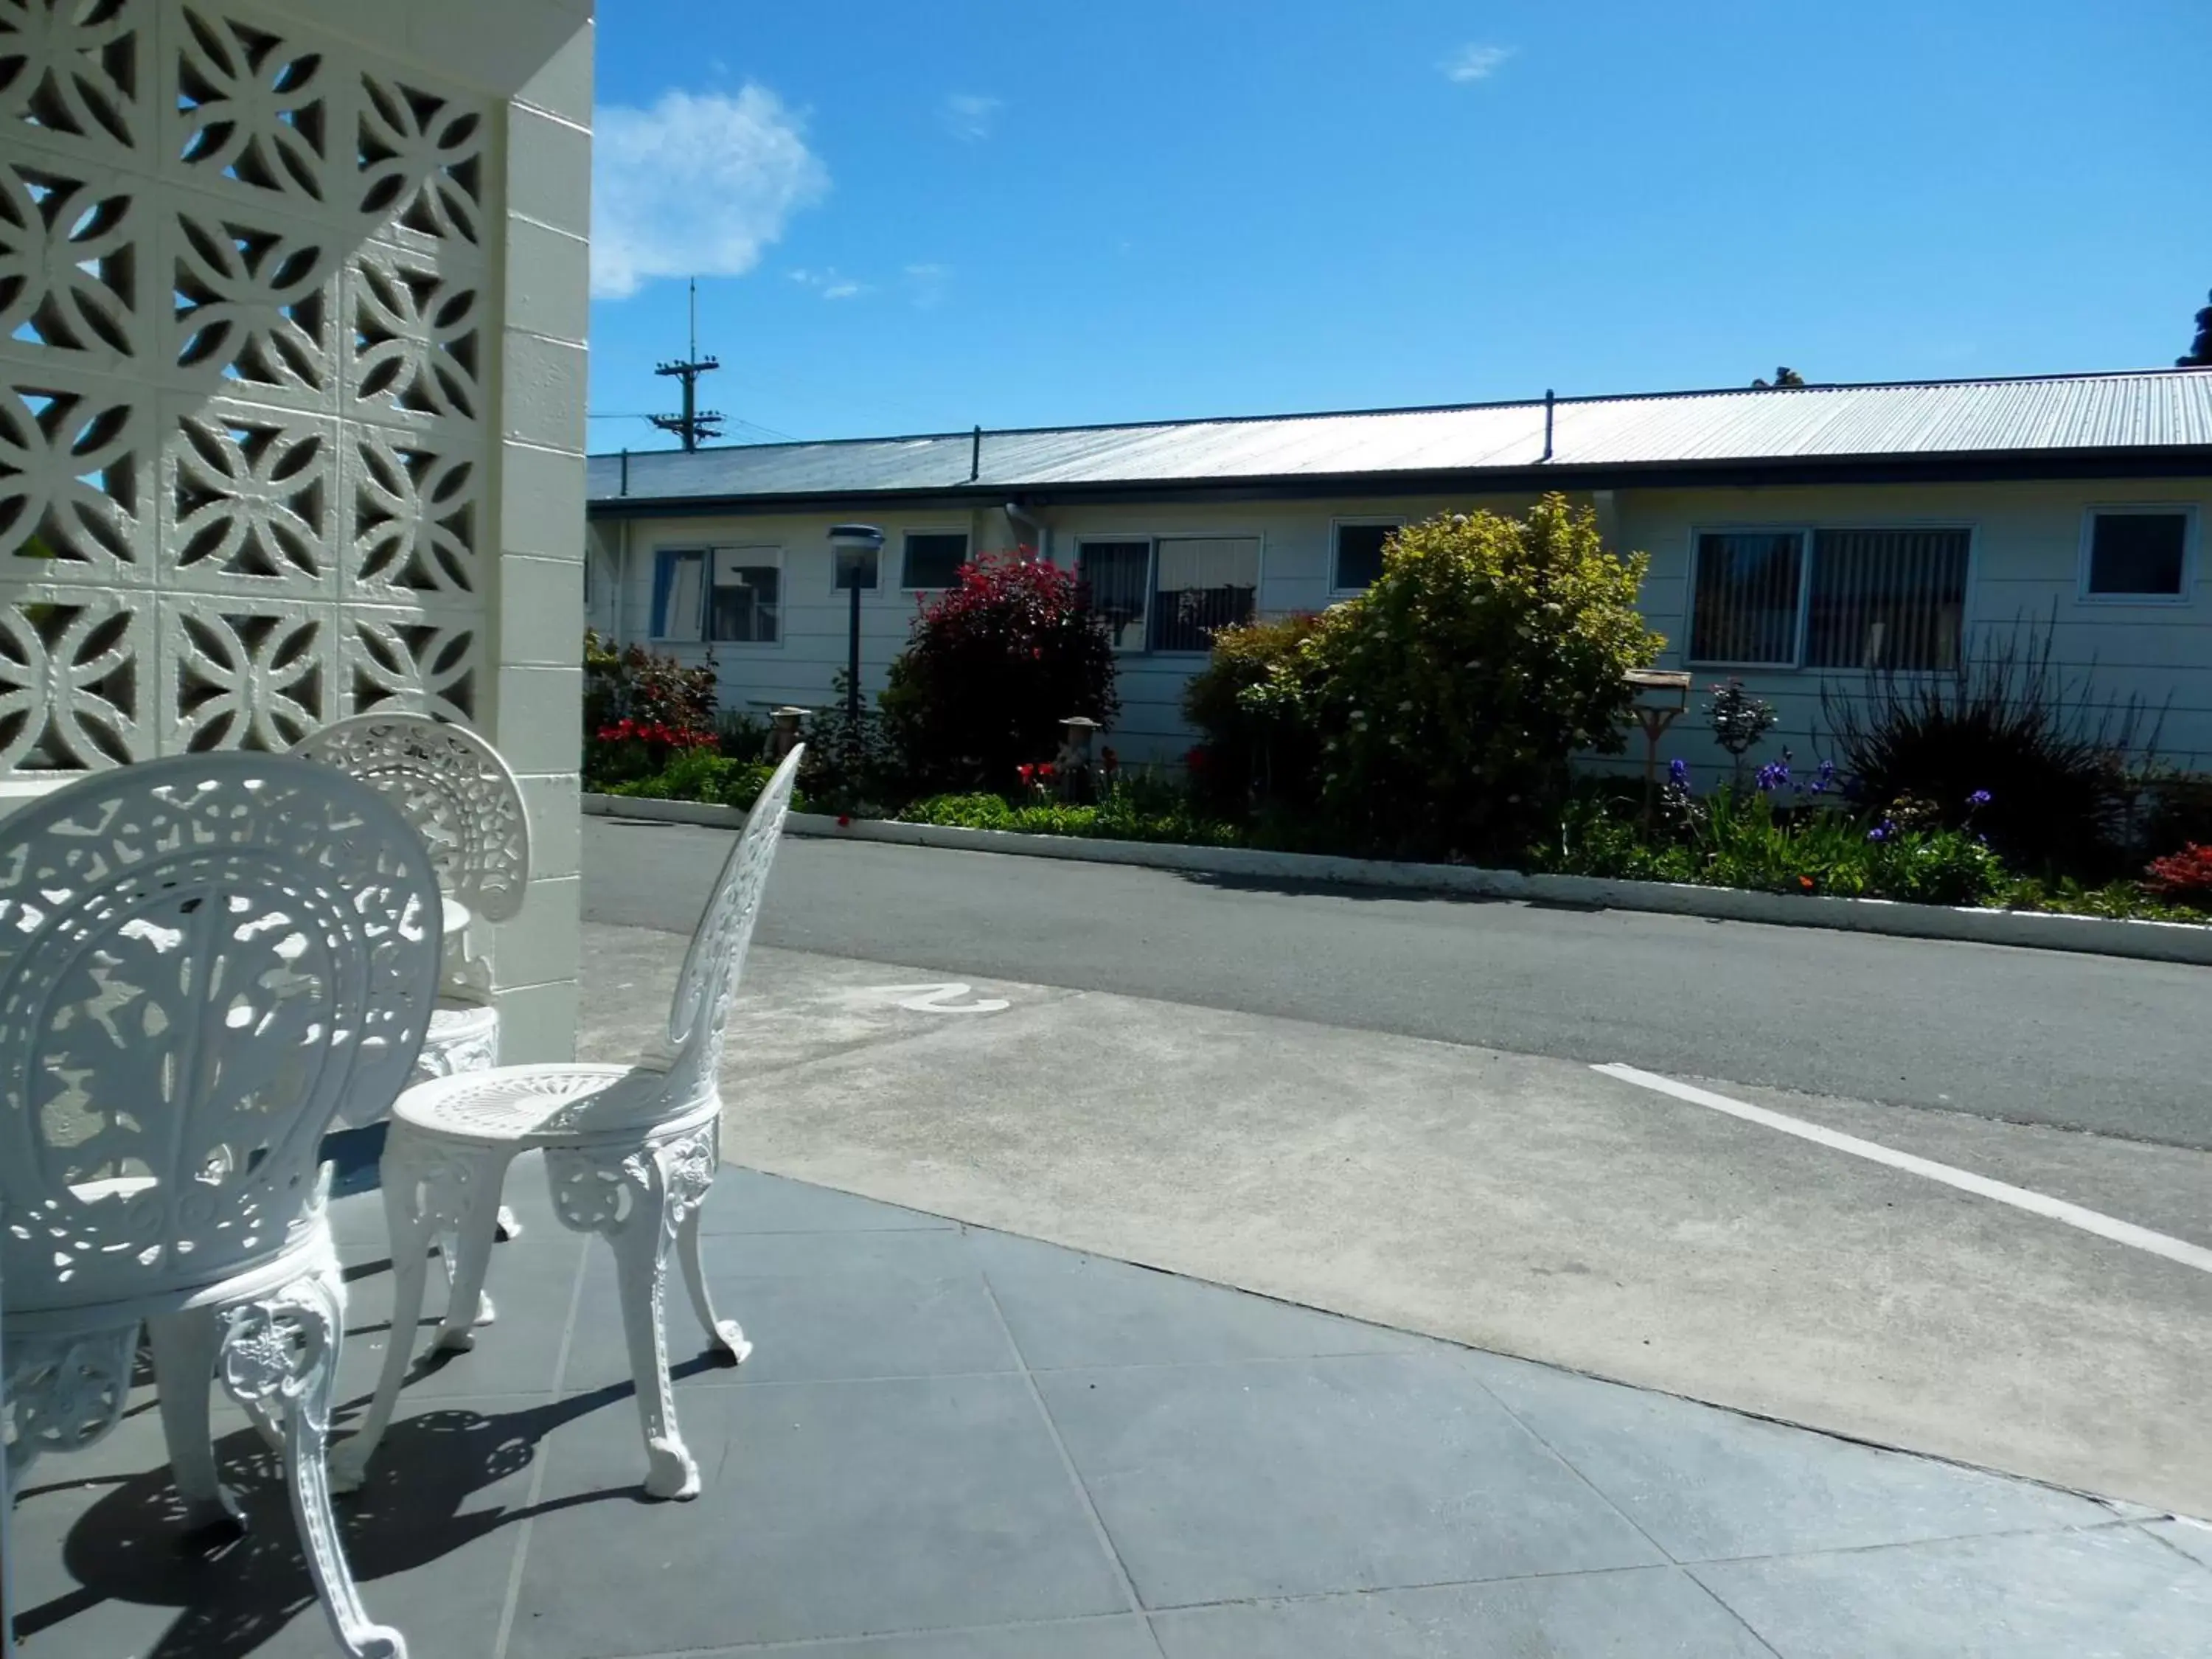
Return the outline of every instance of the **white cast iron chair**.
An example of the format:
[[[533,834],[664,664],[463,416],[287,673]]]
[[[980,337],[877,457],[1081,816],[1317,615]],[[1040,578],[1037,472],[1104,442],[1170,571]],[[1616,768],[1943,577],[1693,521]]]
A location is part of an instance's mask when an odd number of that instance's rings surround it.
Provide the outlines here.
[[[514,774],[492,744],[465,726],[409,713],[373,713],[338,721],[305,738],[294,752],[356,776],[391,798],[429,848],[441,890],[466,915],[454,914],[446,939],[445,984],[418,1066],[418,1075],[426,1078],[497,1065],[499,1025],[485,962],[472,951],[465,922],[504,922],[520,912],[526,895],[532,845],[526,804]]]
[[[94,774],[0,823],[0,1273],[4,1280],[8,1488],[37,1455],[82,1449],[110,1430],[125,1405],[142,1323],[149,1334],[174,1482],[193,1525],[240,1518],[217,1480],[209,1411],[214,1374],[279,1447],[309,1570],[342,1646],[357,1659],[404,1659],[401,1635],[368,1621],[339,1543],[324,1459],[346,1298],[314,1160],[323,1132],[343,1102],[391,1102],[411,1071],[436,996],[441,933],[439,890],[422,842],[384,797],[349,778],[284,757],[228,753],[178,757]]]
[[[519,1152],[543,1149],[556,1214],[572,1230],[605,1236],[616,1256],[625,1333],[647,1451],[647,1492],[660,1498],[690,1498],[699,1492],[698,1468],[681,1439],[672,1398],[663,1311],[669,1252],[675,1247],[696,1311],[713,1342],[738,1363],[751,1351],[737,1322],[717,1318],[700,1261],[700,1207],[720,1164],[720,1071],[725,1028],[805,747],[786,757],[755,804],[692,937],[667,1020],[665,1062],[641,1067],[588,1064],[516,1066],[416,1084],[396,1103],[381,1176],[395,1274],[392,1340],[374,1401],[357,1435],[335,1449],[332,1476],[343,1491],[357,1484],[392,1412],[411,1357],[400,1336],[419,1320],[429,1243],[447,1229],[458,1230],[459,1246],[447,1312],[433,1346],[466,1350],[475,1343],[468,1315],[483,1281],[504,1173]]]
[[[471,946],[470,922],[502,922],[520,913],[530,873],[531,842],[526,805],[511,769],[489,742],[465,726],[405,712],[377,712],[337,721],[302,739],[294,752],[352,775],[381,791],[398,805],[429,848],[447,905],[443,988],[416,1068],[418,1080],[495,1066],[499,1058],[499,1023],[486,962]],[[501,1208],[499,1236],[512,1240],[521,1230],[511,1212]],[[348,1109],[340,1121],[361,1128],[375,1119]],[[491,1323],[495,1310],[488,1297],[479,1302],[477,1322]]]

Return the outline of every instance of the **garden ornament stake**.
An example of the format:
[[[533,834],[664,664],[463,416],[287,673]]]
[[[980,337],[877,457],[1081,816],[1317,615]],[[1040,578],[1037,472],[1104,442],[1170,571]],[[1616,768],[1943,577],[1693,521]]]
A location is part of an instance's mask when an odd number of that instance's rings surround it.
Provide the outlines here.
[[[1658,746],[1662,735],[1686,710],[1691,676],[1684,672],[1631,669],[1625,677],[1634,697],[1631,710],[1646,740],[1644,774],[1643,823],[1647,833],[1651,827],[1656,794]]]

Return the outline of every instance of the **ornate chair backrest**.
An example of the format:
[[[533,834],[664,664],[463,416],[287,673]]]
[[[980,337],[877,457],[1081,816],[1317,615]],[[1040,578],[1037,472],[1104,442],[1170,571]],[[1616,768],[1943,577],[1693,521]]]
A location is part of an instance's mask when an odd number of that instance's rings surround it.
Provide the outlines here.
[[[374,713],[342,720],[303,738],[294,752],[356,776],[392,798],[429,848],[441,889],[487,922],[507,921],[521,908],[529,875],[530,837],[526,808],[514,775],[492,744],[467,727],[408,713]]]
[[[669,1014],[667,1036],[672,1059],[665,1073],[660,1097],[672,1112],[703,1098],[717,1087],[727,1016],[742,973],[765,883],[779,845],[805,744],[799,744],[784,758],[750,808],[743,835],[727,859],[690,945]]]
[[[280,1254],[313,1222],[319,1140],[340,1103],[391,1103],[408,1079],[436,998],[441,913],[436,881],[421,840],[387,799],[354,778],[288,757],[232,752],[177,757],[94,774],[0,821],[0,1268],[11,1314],[149,1297],[213,1283]]]

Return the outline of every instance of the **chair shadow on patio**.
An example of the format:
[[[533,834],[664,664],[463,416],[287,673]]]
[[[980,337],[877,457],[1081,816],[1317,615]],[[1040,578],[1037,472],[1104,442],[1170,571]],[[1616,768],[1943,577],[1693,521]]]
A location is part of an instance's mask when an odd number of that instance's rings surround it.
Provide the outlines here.
[[[243,1425],[216,1443],[219,1471],[247,1517],[244,1531],[222,1526],[191,1532],[167,1464],[130,1475],[27,1487],[23,1499],[69,1485],[108,1485],[111,1489],[70,1528],[63,1558],[77,1589],[17,1612],[18,1636],[28,1638],[107,1601],[175,1607],[179,1614],[146,1659],[244,1659],[315,1603],[315,1592],[288,1511],[279,1459],[255,1430]],[[604,1501],[647,1501],[635,1484],[579,1494],[541,1504],[463,1511],[471,1497],[529,1468],[546,1435],[592,1412],[628,1401],[634,1386],[625,1382],[493,1416],[467,1408],[429,1408],[398,1421],[387,1431],[374,1480],[337,1507],[343,1544],[358,1581],[366,1583],[416,1568],[534,1515]],[[704,1358],[677,1370],[679,1375],[714,1364]],[[368,1402],[348,1401],[347,1416]]]

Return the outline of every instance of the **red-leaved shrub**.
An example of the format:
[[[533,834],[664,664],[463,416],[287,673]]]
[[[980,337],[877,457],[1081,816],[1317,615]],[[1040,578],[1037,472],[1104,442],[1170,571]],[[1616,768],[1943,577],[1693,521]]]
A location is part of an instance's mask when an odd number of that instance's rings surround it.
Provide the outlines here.
[[[907,647],[893,662],[880,703],[884,726],[909,785],[920,791],[1003,790],[1013,783],[1022,765],[1048,759],[1058,751],[1060,721],[1079,714],[1109,726],[1118,714],[1114,657],[1107,629],[1071,572],[1019,553],[982,555],[963,568],[955,586],[921,605]]]
[[[2153,861],[2146,873],[2146,884],[2154,895],[2172,903],[2204,904],[2212,901],[2212,846],[2190,844],[2179,851]]]

